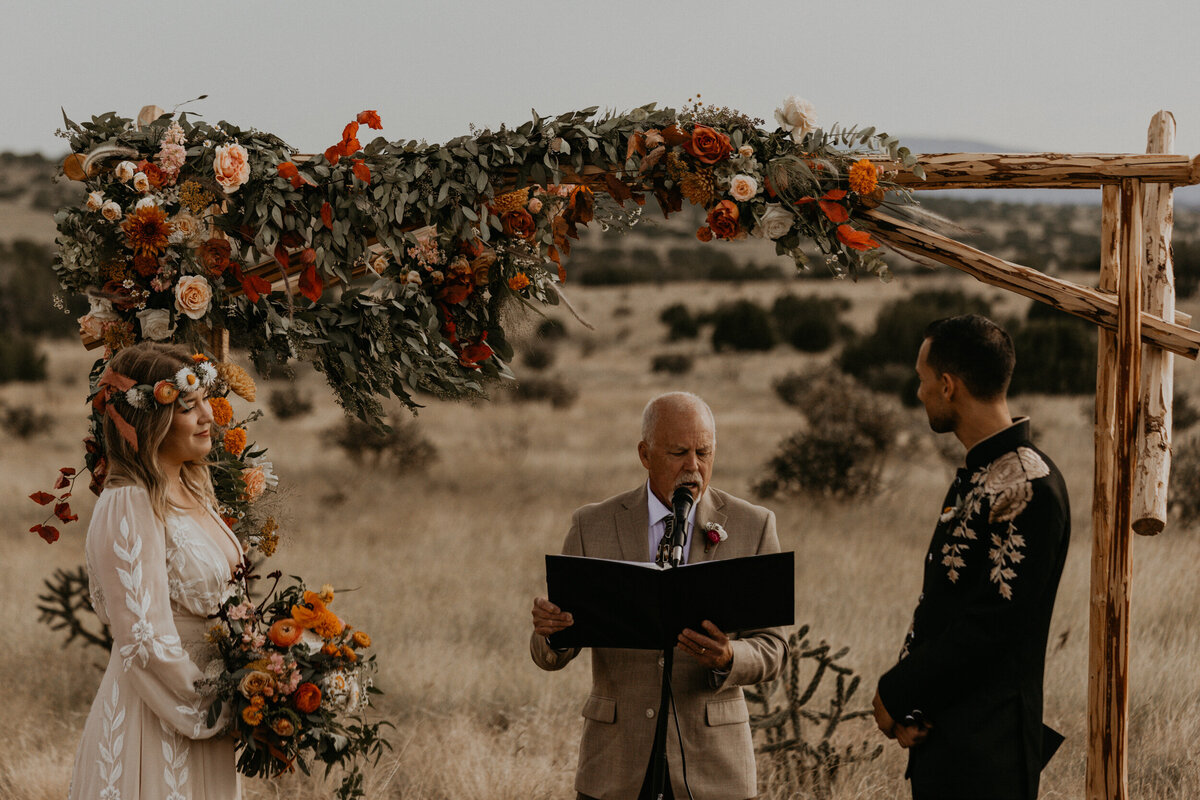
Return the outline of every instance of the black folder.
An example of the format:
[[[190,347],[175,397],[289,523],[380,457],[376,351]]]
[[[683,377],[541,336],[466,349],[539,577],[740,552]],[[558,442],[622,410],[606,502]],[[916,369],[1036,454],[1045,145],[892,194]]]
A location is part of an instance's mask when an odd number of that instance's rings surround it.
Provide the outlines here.
[[[702,620],[709,620],[727,634],[750,629],[794,624],[794,553],[788,552],[690,564],[665,570],[649,562],[631,562],[558,555],[546,555],[548,596],[551,602],[573,615],[573,625],[548,637],[554,648],[605,647],[660,650],[675,646],[679,632],[688,627],[703,633]]]

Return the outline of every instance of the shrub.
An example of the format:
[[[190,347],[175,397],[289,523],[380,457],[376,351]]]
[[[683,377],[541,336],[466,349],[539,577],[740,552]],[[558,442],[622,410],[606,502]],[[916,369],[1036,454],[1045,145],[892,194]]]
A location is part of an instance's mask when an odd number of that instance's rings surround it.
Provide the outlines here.
[[[555,359],[555,352],[553,348],[542,344],[534,344],[525,351],[522,356],[522,361],[524,365],[535,371],[543,371],[552,365]]]
[[[1011,332],[1017,358],[1010,393],[1034,392],[1049,394],[1094,394],[1097,368],[1097,345],[1095,329],[1090,323],[1056,312],[1057,316],[1046,318],[1039,316],[1030,319]]]
[[[898,424],[896,415],[881,396],[866,389],[851,377],[827,367],[787,375],[775,384],[776,393],[787,403],[799,409],[808,420],[808,428],[787,438],[765,466],[765,474],[754,487],[757,494],[764,498],[782,494],[811,493],[839,498],[860,497],[875,493],[886,456],[894,441]]]
[[[550,376],[530,376],[521,379],[516,385],[514,390],[516,399],[523,402],[532,402],[549,401],[553,408],[562,409],[568,408],[575,403],[578,398],[578,389],[558,377]]]
[[[1171,482],[1172,488],[1168,496],[1169,509],[1178,519],[1186,524],[1195,525],[1200,516],[1200,493],[1193,488],[1200,485],[1200,437],[1193,435],[1180,442],[1176,442],[1173,449]]]
[[[392,466],[397,474],[423,469],[436,460],[437,454],[436,448],[422,432],[417,422],[413,420],[394,420],[390,426],[374,426],[356,418],[346,417],[341,423],[327,432],[328,439],[343,450],[357,465],[368,460],[377,467],[386,462]]]
[[[566,327],[561,320],[554,318],[545,318],[538,326],[536,330],[536,334],[538,338],[549,341],[558,341],[568,337],[568,332]]]
[[[867,386],[878,391],[898,393],[907,403],[915,403],[913,392],[913,366],[927,326],[933,320],[965,313],[990,314],[990,305],[982,298],[970,296],[958,290],[919,291],[910,297],[887,304],[878,314],[873,331],[848,343],[838,359],[839,367]]]
[[[666,353],[653,356],[651,368],[654,373],[663,372],[675,375],[686,374],[693,368],[694,360],[692,356],[687,354],[674,354]]]
[[[29,405],[0,407],[0,423],[5,431],[16,438],[25,439],[48,432],[53,424],[53,417],[46,413],[41,412]]]
[[[781,340],[804,352],[823,352],[833,345],[841,332],[841,326],[838,318],[840,313],[849,307],[849,302],[841,298],[822,298],[815,296],[801,297],[787,293],[777,298],[772,307],[771,314]]]
[[[1200,419],[1200,412],[1192,402],[1189,394],[1182,392],[1175,392],[1172,403],[1172,427],[1173,433],[1182,433],[1195,425]]]
[[[308,393],[302,393],[295,385],[291,385],[282,389],[272,389],[268,399],[268,404],[273,414],[282,421],[306,415],[312,411],[313,405],[311,397]]]
[[[0,243],[0,332],[33,336],[44,335],[65,337],[75,335],[79,329],[76,319],[88,310],[87,299],[76,295],[67,301],[65,310],[56,309],[49,300],[61,290],[52,267],[54,256],[54,247],[19,239],[10,244]]]
[[[739,300],[732,303],[720,305],[713,313],[714,329],[712,335],[712,344],[715,350],[760,351],[770,350],[776,342],[776,334],[767,311],[750,300]]]
[[[18,335],[9,337],[0,336],[0,383],[15,381],[35,382],[45,380],[46,376],[46,357],[39,352],[35,342],[30,338]]]
[[[660,314],[660,319],[668,328],[668,341],[675,341],[685,339],[695,339],[699,334],[699,322],[684,303],[677,303],[665,308]]]

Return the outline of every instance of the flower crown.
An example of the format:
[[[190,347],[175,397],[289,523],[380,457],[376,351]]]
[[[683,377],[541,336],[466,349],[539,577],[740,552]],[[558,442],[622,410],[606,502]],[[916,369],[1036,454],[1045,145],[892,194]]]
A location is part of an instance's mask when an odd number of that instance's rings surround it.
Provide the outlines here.
[[[158,381],[152,385],[138,384],[124,391],[122,397],[127,404],[136,409],[143,410],[150,407],[151,399],[161,405],[170,405],[179,400],[180,395],[210,388],[217,382],[218,372],[205,356],[198,354],[193,357],[194,367],[181,367],[171,378]]]

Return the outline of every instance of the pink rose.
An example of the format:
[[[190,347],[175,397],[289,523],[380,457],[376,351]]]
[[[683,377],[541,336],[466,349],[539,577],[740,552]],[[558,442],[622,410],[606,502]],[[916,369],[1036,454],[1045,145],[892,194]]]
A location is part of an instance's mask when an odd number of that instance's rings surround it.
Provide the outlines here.
[[[238,144],[215,147],[214,170],[215,178],[227,194],[232,194],[249,179],[250,170],[248,160],[248,154],[244,147]]]
[[[203,276],[181,276],[175,287],[175,306],[179,312],[193,319],[201,319],[208,310],[213,295],[211,286]]]
[[[733,177],[730,187],[730,194],[737,202],[746,202],[753,198],[758,192],[758,186],[757,182],[753,177],[743,174],[738,174]]]

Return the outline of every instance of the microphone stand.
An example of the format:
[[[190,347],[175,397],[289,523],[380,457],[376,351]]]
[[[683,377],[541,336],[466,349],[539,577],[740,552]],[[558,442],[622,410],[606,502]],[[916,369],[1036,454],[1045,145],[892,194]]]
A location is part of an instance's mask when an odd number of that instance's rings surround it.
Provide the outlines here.
[[[655,756],[651,774],[652,797],[656,800],[663,800],[665,793],[667,765],[666,738],[671,699],[670,678],[673,666],[674,643],[669,643],[663,651],[662,661],[663,667],[661,697],[652,752]],[[690,511],[691,497],[688,491],[687,506],[682,508],[680,503],[673,498],[673,508],[675,516],[670,537],[660,545],[660,552],[665,546],[668,568],[678,567],[682,557],[682,545],[686,532],[687,518]],[[676,489],[676,497],[682,491],[687,493],[687,489]]]

